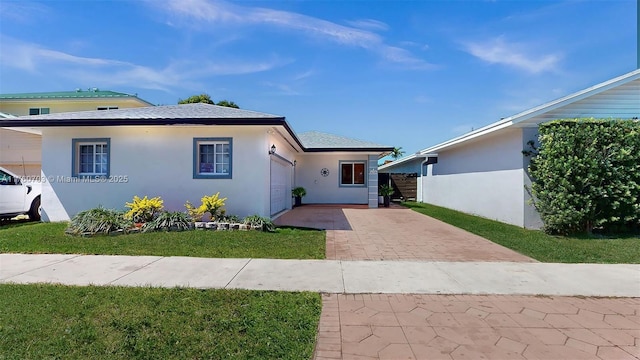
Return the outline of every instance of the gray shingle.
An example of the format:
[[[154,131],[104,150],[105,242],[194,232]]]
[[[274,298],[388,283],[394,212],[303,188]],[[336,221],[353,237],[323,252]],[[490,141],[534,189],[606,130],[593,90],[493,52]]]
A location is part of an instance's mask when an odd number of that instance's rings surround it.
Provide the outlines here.
[[[40,115],[24,116],[20,117],[21,119],[36,120],[63,120],[86,119],[104,120],[115,119],[280,119],[284,117],[280,116],[246,110],[219,106],[202,103],[194,104],[171,105],[161,106],[155,106],[109,110],[80,111],[76,112],[57,113]]]
[[[341,136],[337,135],[314,131],[308,131],[297,135],[304,147],[308,149],[319,148],[325,149],[340,148],[348,149],[363,148],[389,148],[391,147],[370,142]]]

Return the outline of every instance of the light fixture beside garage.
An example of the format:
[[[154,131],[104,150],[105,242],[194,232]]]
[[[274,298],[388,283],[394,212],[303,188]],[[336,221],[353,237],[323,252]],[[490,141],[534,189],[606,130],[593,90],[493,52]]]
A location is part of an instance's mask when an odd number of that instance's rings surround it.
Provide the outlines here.
[[[273,144],[270,149],[268,153],[270,155],[272,155],[276,153],[276,148],[275,144]]]

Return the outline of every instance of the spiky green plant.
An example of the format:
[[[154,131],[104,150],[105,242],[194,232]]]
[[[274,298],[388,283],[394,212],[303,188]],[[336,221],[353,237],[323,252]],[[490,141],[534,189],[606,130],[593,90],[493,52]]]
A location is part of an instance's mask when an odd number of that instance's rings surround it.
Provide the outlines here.
[[[88,234],[107,234],[111,232],[121,230],[126,231],[132,226],[132,222],[126,218],[124,212],[112,209],[106,209],[100,205],[99,207],[83,211],[77,214],[72,218],[66,231],[67,233],[75,235]]]

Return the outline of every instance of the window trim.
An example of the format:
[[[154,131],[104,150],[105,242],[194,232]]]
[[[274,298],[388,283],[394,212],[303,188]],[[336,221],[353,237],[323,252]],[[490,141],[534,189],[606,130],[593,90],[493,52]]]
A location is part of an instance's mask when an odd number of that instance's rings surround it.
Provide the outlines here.
[[[34,108],[29,108],[29,115],[37,115],[50,114],[50,108],[48,107],[32,107]],[[36,114],[31,114],[32,110],[36,110],[39,112]],[[44,113],[43,111],[44,109]]]
[[[363,188],[368,186],[368,160],[340,160],[339,163],[338,179],[338,183],[339,187],[352,188]],[[343,184],[342,179],[342,164],[363,164],[364,168],[364,184]],[[354,173],[354,167],[352,167],[352,177],[353,175],[352,182],[355,178]]]
[[[110,138],[73,138],[72,141],[72,177],[77,178],[92,178],[109,177],[110,175],[111,149]],[[80,173],[79,145],[96,145],[98,144],[104,144],[107,146],[106,155],[107,156],[106,173],[102,174],[92,173]]]
[[[193,179],[232,179],[233,167],[233,138],[229,137],[207,137],[205,138],[193,138]],[[206,142],[217,143],[228,143],[229,149],[229,169],[228,173],[224,174],[203,174],[199,172],[200,165],[199,148],[200,143],[208,143]]]

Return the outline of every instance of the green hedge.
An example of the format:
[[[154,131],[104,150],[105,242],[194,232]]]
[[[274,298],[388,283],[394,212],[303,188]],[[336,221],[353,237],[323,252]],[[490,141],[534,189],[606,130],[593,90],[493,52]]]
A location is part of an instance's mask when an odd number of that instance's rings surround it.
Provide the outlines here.
[[[640,226],[640,123],[636,120],[592,119],[563,119],[541,124],[539,128],[539,146],[532,151],[524,153],[533,155],[529,168],[533,183],[530,189],[534,199],[534,204],[541,216],[546,232],[565,234],[585,232],[589,233],[595,229],[612,232],[637,231]]]

